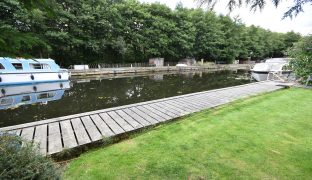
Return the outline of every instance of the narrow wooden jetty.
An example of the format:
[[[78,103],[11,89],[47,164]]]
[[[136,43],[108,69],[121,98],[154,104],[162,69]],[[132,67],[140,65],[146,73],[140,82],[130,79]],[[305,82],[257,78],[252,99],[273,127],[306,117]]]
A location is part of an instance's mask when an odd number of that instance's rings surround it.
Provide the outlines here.
[[[39,144],[41,154],[48,155],[58,153],[65,149],[69,149],[98,141],[105,137],[110,137],[119,135],[139,129],[167,121],[195,112],[225,104],[238,99],[266,92],[274,91],[283,88],[278,82],[267,81],[225,88],[195,93],[172,97],[112,108],[89,112],[72,115],[24,124],[1,128],[0,131],[7,131],[18,135],[25,139]]]

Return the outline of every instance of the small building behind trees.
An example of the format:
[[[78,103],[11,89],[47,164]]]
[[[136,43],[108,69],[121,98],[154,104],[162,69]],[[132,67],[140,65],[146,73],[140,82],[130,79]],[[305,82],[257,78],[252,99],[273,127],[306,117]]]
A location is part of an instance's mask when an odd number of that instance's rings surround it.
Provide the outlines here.
[[[149,66],[158,67],[163,67],[164,65],[164,58],[152,58],[150,59],[149,60]]]

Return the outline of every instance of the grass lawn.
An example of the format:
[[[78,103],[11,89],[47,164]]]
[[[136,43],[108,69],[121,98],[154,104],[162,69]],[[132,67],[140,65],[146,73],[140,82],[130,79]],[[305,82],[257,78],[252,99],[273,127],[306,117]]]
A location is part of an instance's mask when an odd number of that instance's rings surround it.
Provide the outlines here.
[[[233,178],[246,179],[312,179],[312,90],[292,88],[238,101],[229,105],[194,114],[177,121],[159,126],[150,131],[134,135],[129,139],[110,146],[96,149],[86,153],[69,163],[63,175],[64,179],[201,179],[225,179]]]

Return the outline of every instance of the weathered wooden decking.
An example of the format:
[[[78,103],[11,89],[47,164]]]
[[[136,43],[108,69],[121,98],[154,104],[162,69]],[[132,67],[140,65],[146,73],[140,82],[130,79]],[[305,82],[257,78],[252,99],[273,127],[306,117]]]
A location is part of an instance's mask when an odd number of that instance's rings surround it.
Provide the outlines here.
[[[30,123],[1,128],[0,131],[6,131],[13,132],[25,139],[38,143],[42,154],[52,154],[60,152],[65,149],[73,148],[100,140],[104,137],[110,137],[133,131],[137,129],[146,127],[170,120],[195,112],[228,103],[237,99],[265,92],[273,91],[282,88],[275,82],[266,81],[266,82],[255,83],[244,85],[220,89],[184,95],[167,98],[129,105],[95,111],[56,118]]]

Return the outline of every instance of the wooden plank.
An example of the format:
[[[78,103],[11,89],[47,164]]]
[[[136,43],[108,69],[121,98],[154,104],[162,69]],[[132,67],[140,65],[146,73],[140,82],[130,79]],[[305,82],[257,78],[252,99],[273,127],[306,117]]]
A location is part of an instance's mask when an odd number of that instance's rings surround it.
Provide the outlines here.
[[[235,97],[240,96],[246,93],[231,92],[226,91],[224,92],[216,92],[213,94],[221,96],[220,95],[223,97]]]
[[[188,113],[193,113],[194,112],[194,108],[187,107],[187,106],[181,103],[177,103],[177,102],[172,100],[169,100],[165,102],[171,105],[184,110],[185,111],[190,112]]]
[[[144,105],[140,106],[148,110],[150,113],[160,117],[164,120],[161,121],[166,121],[172,119],[171,117],[164,113],[160,111],[157,111],[159,110],[153,108],[148,105]]]
[[[148,116],[155,120],[155,123],[161,122],[165,120],[164,118],[155,114],[149,110],[145,108],[142,106],[137,106],[136,108],[146,115],[147,116]]]
[[[24,128],[22,131],[21,136],[22,138],[28,141],[32,141],[33,139],[33,138],[35,127],[27,127],[29,128]]]
[[[239,95],[246,94],[247,92],[247,94],[252,92],[254,92],[249,90],[245,88],[243,89],[234,89],[230,90],[218,91],[218,92],[226,94]]]
[[[107,113],[102,113],[98,115],[100,115],[100,116],[110,128],[116,135],[119,134],[126,132],[124,130],[124,129],[119,126]]]
[[[160,106],[159,105],[163,107],[165,107],[169,110],[172,111],[176,111],[176,114],[180,116],[183,116],[188,114],[191,113],[182,109],[171,105],[172,104],[167,103],[167,101],[162,101],[164,102],[160,102],[154,105]]]
[[[221,102],[220,99],[215,97],[210,94],[203,94],[198,101],[202,102],[205,106],[205,108],[209,108],[215,106],[215,104],[217,104]]]
[[[131,109],[131,110],[140,116],[145,120],[149,122],[150,122],[151,125],[159,123],[158,122],[158,121],[151,117],[146,114],[138,109],[137,107],[133,107],[129,109]]]
[[[191,98],[186,100],[190,101],[189,100],[196,103],[198,102],[202,105],[206,107],[210,105],[211,104],[207,103],[207,99],[209,99],[209,95],[208,98],[206,93],[204,93],[202,94],[197,96],[191,99]]]
[[[64,147],[64,148],[69,149],[67,148],[72,148],[78,146],[78,143],[75,137],[75,136],[70,120],[64,120],[66,121],[61,121],[60,124],[62,132],[62,136]]]
[[[133,118],[135,120],[144,126],[148,126],[152,124],[148,121],[147,121],[143,118],[131,110],[127,108],[125,109],[123,109],[123,111]]]
[[[79,145],[81,145],[86,144],[91,142],[91,141],[84,126],[81,121],[80,118],[74,118],[76,119],[71,119],[71,121],[73,128],[74,131]]]
[[[62,145],[61,134],[59,124],[58,122],[56,122],[48,124],[48,154],[53,154],[62,151]]]
[[[152,103],[148,105],[150,106],[150,107],[156,110],[166,114],[171,118],[176,118],[179,116],[169,111],[165,108],[161,108],[157,106],[153,103]]]
[[[202,109],[203,107],[203,105],[201,105],[197,102],[192,102],[195,100],[193,99],[189,99],[177,98],[175,101],[180,104],[184,104],[193,108],[198,109]]]
[[[189,103],[182,103],[178,101],[178,98],[176,98],[176,99],[168,101],[168,103],[172,103],[171,104],[186,110],[190,112],[195,112],[197,109],[197,107],[193,106]]]
[[[83,116],[85,117],[81,117],[81,120],[85,127],[85,128],[87,131],[92,141],[97,141],[102,139],[102,136],[100,132],[95,125],[92,120],[89,116]]]
[[[143,126],[139,123],[136,121],[131,117],[123,111],[121,110],[117,110],[116,113],[130,124],[131,124],[131,126],[135,129],[142,128]]]
[[[202,95],[200,96],[188,97],[179,99],[179,101],[186,102],[188,102],[192,104],[193,105],[197,106],[198,108],[202,108],[206,107],[206,103],[204,103],[204,96]]]
[[[203,97],[200,97],[202,98],[197,101],[199,101],[203,104],[202,108],[198,108],[200,109],[203,110],[201,109],[206,109],[214,106],[214,105],[211,101],[211,99]]]
[[[242,98],[243,97],[251,96],[249,94],[245,94],[243,95],[235,93],[226,93],[225,95],[223,94],[220,95],[226,98],[223,98],[231,101]]]
[[[9,134],[13,134],[17,136],[20,136],[21,134],[21,129],[16,130],[8,131]]]
[[[47,153],[47,143],[48,139],[47,134],[48,127],[47,124],[43,124],[45,125],[40,125],[36,127],[35,135],[34,138],[34,142],[36,142],[38,144],[39,148],[39,152],[44,155]]]
[[[219,98],[227,102],[233,101],[239,99],[243,97],[246,97],[250,95],[241,96],[243,95],[233,95],[229,93],[225,94],[227,95],[221,93],[218,93],[214,94],[214,96]]]
[[[180,116],[181,113],[184,113],[189,112],[184,109],[180,107],[175,106],[177,105],[173,106],[170,102],[169,104],[168,101],[163,101],[156,104],[159,105],[169,108],[168,109],[168,110],[172,110],[178,112]]]
[[[175,116],[180,116],[180,114],[181,112],[175,109],[168,107],[166,103],[158,102],[157,103],[153,103],[152,105],[158,108],[159,109],[160,109],[166,112],[171,113]]]
[[[130,108],[130,109],[143,118],[147,121],[148,121],[152,124],[156,124],[160,122],[156,119],[150,116],[146,113],[138,108],[139,107],[132,107],[134,108]]]
[[[209,98],[208,98],[203,95],[199,98],[194,100],[198,101],[195,103],[201,104],[202,105],[202,109],[206,109],[212,107],[212,105],[213,104],[209,103]]]
[[[131,131],[135,129],[121,117],[115,112],[113,111],[106,113],[116,122],[127,132],[127,131]]]
[[[204,96],[206,97],[204,98],[207,98],[207,103],[209,103],[213,105],[213,106],[226,103],[227,102],[229,101],[225,99],[223,99],[223,97],[216,96],[215,94],[208,94]]]
[[[102,135],[102,136],[109,137],[114,136],[115,134],[107,125],[101,118],[98,114],[93,115],[89,116],[91,117],[93,121],[96,125],[100,131]]]

